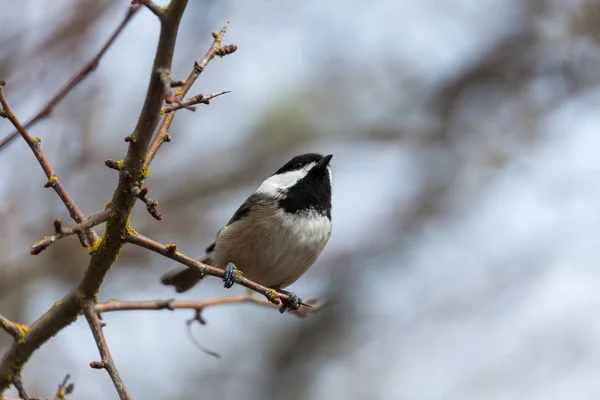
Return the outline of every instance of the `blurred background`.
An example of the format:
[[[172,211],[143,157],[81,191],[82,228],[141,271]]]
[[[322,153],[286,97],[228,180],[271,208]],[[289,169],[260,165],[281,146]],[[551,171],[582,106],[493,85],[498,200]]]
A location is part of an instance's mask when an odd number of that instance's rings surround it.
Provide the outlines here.
[[[145,399],[470,399],[600,399],[600,273],[596,265],[600,255],[600,112],[600,0],[461,0],[283,1],[191,0],[183,19],[173,65],[173,78],[183,80],[212,43],[211,33],[232,20],[224,42],[240,46],[234,55],[212,61],[189,94],[232,91],[194,112],[180,110],[171,129],[172,142],[160,148],[147,183],[165,218],[159,223],[139,203],[132,224],[141,233],[164,243],[175,242],[184,253],[197,257],[248,194],[293,155],[308,151],[334,154],[333,235],[318,263],[290,289],[304,298],[317,297],[330,300],[330,307],[305,319],[252,305],[221,306],[205,310],[206,326],[192,325],[192,335],[204,346],[222,355],[220,360],[203,353],[189,340],[185,321],[193,316],[193,311],[131,311],[105,314],[105,333],[116,363],[133,398]],[[117,174],[103,166],[105,158],[120,159],[127,149],[122,139],[133,130],[145,95],[159,29],[157,18],[144,8],[137,14],[94,72],[55,109],[52,116],[32,129],[64,184],[87,216],[103,208],[117,183]],[[35,258],[27,254],[30,244],[52,231],[55,217],[70,221],[65,208],[53,191],[42,188],[46,180],[30,149],[20,138],[0,152],[0,313],[18,322],[30,324],[79,281],[89,258],[74,236],[57,243]],[[124,17],[129,1],[63,0],[47,5],[35,0],[2,3],[0,18],[0,77],[9,81],[5,91],[20,119],[28,120],[100,47]],[[75,384],[73,399],[111,399],[117,396],[106,372],[90,369],[87,363],[100,358],[86,322],[81,318],[36,352],[22,372],[30,396],[50,396],[67,372]],[[226,292],[218,280],[210,278],[184,296],[158,284],[159,276],[173,265],[168,259],[128,245],[106,279],[100,299],[145,300],[164,298],[203,299],[243,293],[241,286]],[[0,119],[0,139],[12,131],[9,121]],[[10,345],[10,336],[0,333],[0,352]]]

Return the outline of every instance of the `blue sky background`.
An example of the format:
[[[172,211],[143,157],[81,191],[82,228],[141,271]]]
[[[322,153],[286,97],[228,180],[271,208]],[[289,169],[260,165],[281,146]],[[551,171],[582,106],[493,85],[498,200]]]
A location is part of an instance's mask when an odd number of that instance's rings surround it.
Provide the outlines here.
[[[333,301],[327,310],[303,320],[249,305],[215,307],[204,312],[209,324],[191,328],[194,336],[202,345],[222,354],[219,361],[199,351],[187,338],[185,320],[193,316],[187,311],[135,311],[106,314],[105,335],[124,380],[134,398],[367,399],[597,399],[600,395],[599,283],[600,171],[600,79],[596,1],[386,0],[332,2],[246,1],[191,2],[183,19],[172,75],[183,80],[212,43],[210,33],[231,20],[225,42],[240,46],[236,54],[212,61],[189,94],[232,91],[193,112],[179,112],[171,130],[173,141],[161,149],[151,167],[150,195],[159,200],[166,221],[156,222],[139,206],[132,221],[137,230],[164,243],[175,242],[186,255],[198,256],[243,199],[292,155],[309,150],[334,154],[333,236],[319,261],[292,289],[303,297],[319,296]],[[86,216],[102,208],[116,185],[116,175],[102,165],[105,158],[119,159],[127,149],[122,139],[133,129],[146,89],[160,24],[151,13],[142,9],[102,61],[99,69],[57,107],[52,117],[31,129]],[[27,146],[19,140],[0,153],[0,212],[7,224],[0,234],[0,313],[29,324],[67,292],[85,269],[87,256],[73,237],[33,258],[27,254],[31,243],[51,230],[54,217],[69,219],[56,194],[42,188],[45,178]],[[125,12],[128,1],[97,2],[99,18],[86,29],[68,34],[75,42],[62,49],[43,42],[76,8],[73,1],[63,0],[47,8],[34,1],[7,4],[0,23],[9,39],[0,46],[0,76],[10,83],[5,90],[20,118],[26,120],[100,47]],[[73,399],[105,399],[117,397],[107,374],[87,367],[99,355],[85,320],[78,320],[34,354],[22,373],[31,395],[48,396],[68,372],[76,386]],[[175,294],[156,280],[172,263],[145,251],[127,248],[108,276],[100,300],[171,298]],[[244,292],[240,287],[226,293],[216,279],[176,298],[202,299]],[[0,134],[12,131],[8,121],[0,121]],[[9,346],[9,337],[0,337],[0,350]]]

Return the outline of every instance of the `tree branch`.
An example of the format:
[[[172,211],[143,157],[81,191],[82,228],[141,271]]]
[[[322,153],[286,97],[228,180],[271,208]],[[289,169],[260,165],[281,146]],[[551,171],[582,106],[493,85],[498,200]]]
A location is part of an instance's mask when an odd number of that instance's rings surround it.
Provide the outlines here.
[[[218,32],[213,32],[213,43],[205,55],[201,62],[195,62],[194,68],[180,89],[176,93],[175,102],[181,102],[191,87],[207,65],[216,55],[221,56],[233,53],[237,50],[237,45],[222,46],[221,42],[229,24],[229,22]],[[163,142],[171,140],[168,132],[175,114],[174,111],[166,115],[146,155],[145,167],[149,166]]]
[[[168,104],[162,108],[161,112],[166,114],[171,113],[180,109],[185,108],[191,111],[195,111],[196,108],[192,105],[199,104],[210,104],[210,100],[214,98],[231,92],[229,91],[224,91],[220,92],[214,93],[207,95],[199,94],[188,99],[184,101]]]
[[[139,199],[145,203],[147,210],[151,216],[157,220],[162,220],[163,218],[161,213],[157,210],[158,202],[154,200],[147,196],[148,191],[147,186],[141,189],[137,186],[133,186],[131,190],[132,194]]]
[[[68,394],[71,394],[74,390],[74,384],[72,383],[68,383],[69,379],[70,379],[70,375],[67,374],[63,380],[58,386],[57,392],[56,393],[52,400],[64,400]]]
[[[201,301],[175,301],[174,299],[142,301],[128,301],[110,300],[96,305],[96,312],[101,313],[119,311],[142,310],[166,310],[187,309],[196,310],[214,306],[241,303],[251,303],[270,308],[277,309],[276,305],[265,299],[250,295],[233,296],[217,298]],[[314,299],[310,299],[307,302],[312,308],[303,307],[292,312],[299,317],[306,317],[308,312],[317,312],[326,307],[328,303],[319,301]]]
[[[91,216],[85,220],[66,229],[62,228],[62,221],[58,217],[54,222],[55,234],[48,236],[41,240],[33,244],[29,254],[37,255],[55,242],[61,239],[72,235],[81,233],[88,229],[101,224],[109,220],[115,214],[114,210],[109,208]]]
[[[161,7],[150,0],[132,0],[130,4],[138,4],[142,5],[146,7],[153,13],[160,18],[161,16],[167,8],[165,8]]]
[[[50,116],[55,106],[63,100],[67,95],[92,72],[98,67],[101,59],[111,46],[140,7],[138,6],[130,6],[127,13],[121,23],[116,29],[98,53],[54,96],[37,114],[24,125],[27,129],[32,127],[38,122]],[[11,133],[0,142],[0,151],[11,143],[19,134],[18,130]]]
[[[16,374],[12,377],[13,383],[13,384],[17,390],[20,399],[26,400],[30,400],[30,399],[25,390],[24,387],[23,383],[22,383],[20,374]]]
[[[158,69],[171,69],[173,54],[180,21],[188,0],[172,0],[168,8],[161,17],[161,31],[145,101],[133,133],[124,162],[124,169],[119,171],[119,182],[109,206],[115,211],[115,216],[107,221],[106,228],[102,239],[96,242],[88,251],[91,255],[89,264],[76,288],[59,301],[33,324],[25,336],[25,343],[18,345],[13,342],[0,361],[0,394],[6,389],[10,382],[8,377],[21,370],[22,366],[27,362],[35,350],[69,324],[76,320],[81,310],[80,305],[80,298],[95,298],[107,273],[117,259],[129,230],[129,217],[137,199],[128,190],[142,180],[145,156],[154,131],[158,125],[163,96],[163,88],[157,73]]]
[[[143,236],[133,231],[126,233],[125,240],[129,243],[134,244],[145,248],[155,252],[196,270],[202,275],[208,275],[223,278],[224,274],[224,270],[200,262],[195,259],[185,255],[179,252],[176,245],[170,244],[164,245]],[[265,296],[269,302],[276,304],[280,304],[282,300],[284,301],[288,300],[288,296],[249,280],[241,276],[236,276],[233,280],[237,283]]]
[[[90,367],[98,369],[106,369],[118,393],[121,400],[130,400],[131,398],[128,393],[112,358],[102,330],[102,325],[95,307],[95,303],[92,299],[87,299],[82,302],[82,309],[93,335],[101,357],[101,362],[90,362]]]
[[[11,321],[4,316],[0,315],[0,327],[9,334],[10,334],[17,343],[23,343],[24,341],[25,335],[29,328],[25,325],[18,324]]]
[[[75,203],[57,177],[53,169],[41,149],[39,138],[32,138],[29,133],[16,116],[7,101],[4,95],[3,89],[5,85],[5,81],[0,81],[0,104],[4,108],[1,112],[3,116],[9,120],[25,140],[38,160],[48,179],[45,187],[52,187],[66,206],[71,216],[76,222],[80,223],[85,220],[85,216]],[[97,235],[93,230],[89,229],[84,234],[79,237],[81,242],[86,248],[86,237],[89,244],[94,244],[98,239]]]

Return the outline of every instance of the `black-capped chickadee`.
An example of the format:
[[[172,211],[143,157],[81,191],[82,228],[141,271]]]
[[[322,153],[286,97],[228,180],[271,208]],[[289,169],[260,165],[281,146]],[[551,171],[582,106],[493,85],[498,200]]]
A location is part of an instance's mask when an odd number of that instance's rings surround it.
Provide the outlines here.
[[[297,309],[302,301],[293,293],[282,290],[300,278],[314,263],[324,248],[331,235],[331,207],[332,173],[329,165],[332,155],[323,156],[315,153],[308,153],[293,158],[261,184],[259,188],[244,202],[225,226],[217,234],[216,241],[206,249],[206,256],[202,262],[225,270],[224,286],[230,288],[234,283],[233,279],[239,267],[245,277],[289,296],[289,300],[281,307],[280,312]],[[193,287],[202,277],[197,270],[183,266],[179,266],[163,275],[160,280],[164,285],[173,285],[177,292],[184,292]]]

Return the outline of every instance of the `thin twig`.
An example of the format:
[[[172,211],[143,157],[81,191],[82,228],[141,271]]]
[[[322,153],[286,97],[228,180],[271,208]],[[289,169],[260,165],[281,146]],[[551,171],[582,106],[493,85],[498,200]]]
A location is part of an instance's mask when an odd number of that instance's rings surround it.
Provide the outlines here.
[[[196,310],[219,305],[223,305],[239,303],[251,303],[270,308],[277,309],[277,305],[274,304],[265,299],[250,295],[238,295],[199,301],[175,301],[174,299],[141,301],[122,301],[111,299],[106,302],[100,303],[95,306],[96,310],[100,313],[119,311],[140,310],[165,310],[188,309]],[[299,317],[305,317],[308,312],[314,313],[319,311],[328,306],[326,302],[311,299],[306,302],[313,307],[309,308],[303,307],[292,312]]]
[[[157,16],[160,17],[164,12],[165,10],[166,9],[154,3],[153,1],[149,0],[132,0],[130,4],[137,4],[142,5],[146,7],[153,13]]]
[[[121,23],[112,34],[97,54],[73,77],[35,116],[25,123],[25,128],[30,128],[42,120],[51,115],[54,108],[61,101],[81,82],[92,72],[96,69],[99,64],[101,59],[117,38],[140,7],[138,6],[130,6],[124,18]],[[19,135],[19,131],[14,131],[6,137],[0,142],[0,151],[13,141]]]
[[[57,392],[56,393],[52,400],[64,400],[68,394],[71,394],[74,390],[74,384],[72,383],[68,383],[69,379],[70,379],[70,375],[67,374],[63,380],[58,386]]]
[[[234,45],[222,46],[222,39],[230,22],[228,22],[218,33],[213,31],[213,43],[203,58],[200,62],[196,62],[192,71],[182,87],[175,93],[175,102],[179,101],[181,102],[191,87],[207,65],[215,56],[222,56],[233,53],[238,47]],[[167,141],[170,136],[168,132],[175,114],[176,113],[168,113],[164,118],[159,130],[155,136],[146,155],[145,166],[149,166],[163,142]]]
[[[28,326],[15,323],[11,321],[4,316],[0,315],[0,327],[9,334],[10,334],[17,343],[23,343],[24,341],[25,335],[28,330]]]
[[[114,385],[121,400],[127,400],[131,399],[128,393],[112,358],[102,330],[102,324],[100,320],[93,301],[89,299],[87,299],[82,302],[82,310],[91,330],[97,345],[101,359],[100,363],[90,364],[94,368],[101,368],[106,369]]]
[[[171,87],[173,88],[177,87],[181,87],[181,86],[185,85],[186,81],[182,80],[176,80],[178,81],[172,80],[170,83]]]
[[[147,196],[148,191],[147,186],[141,189],[137,186],[134,186],[130,189],[134,196],[135,196],[146,204],[147,211],[149,212],[152,217],[159,221],[163,219],[162,214],[157,210],[158,202],[154,200]]]
[[[223,91],[206,95],[200,94],[187,99],[183,101],[165,105],[162,110],[163,113],[170,113],[176,111],[180,109],[185,108],[191,111],[195,111],[196,107],[191,107],[196,104],[204,104],[208,105],[213,98],[229,93],[231,91]]]
[[[172,86],[171,85],[172,80],[171,78],[171,74],[169,70],[163,68],[157,71],[159,77],[163,85],[164,89],[164,96],[166,104],[171,104],[176,100],[171,90]]]
[[[46,158],[42,150],[38,139],[32,137],[16,116],[7,101],[2,90],[5,84],[3,81],[0,81],[0,103],[3,108],[3,113],[18,131],[29,146],[38,160],[48,179],[46,186],[54,189],[65,205],[71,216],[78,224],[86,219],[84,215],[70,196],[65,188],[57,177],[52,167]],[[87,229],[84,235],[80,235],[80,240],[84,245],[86,238],[90,244],[94,244],[98,239],[97,234],[91,229]]]
[[[164,245],[153,240],[136,233],[128,232],[124,239],[128,242],[146,248],[189,267],[197,270],[202,276],[207,275],[223,278],[224,274],[224,270],[202,263],[194,259],[179,252],[176,245],[170,244]],[[249,280],[241,276],[235,276],[234,281],[239,284],[265,296],[272,304],[279,304],[288,300],[288,296]]]
[[[48,236],[41,240],[33,244],[29,254],[37,255],[55,242],[71,235],[81,233],[90,228],[101,224],[109,220],[115,213],[114,209],[109,208],[91,216],[85,220],[68,228],[62,228],[62,222],[58,217],[54,222],[55,234]]]
[[[25,390],[24,387],[23,382],[22,384],[20,373],[16,373],[12,378],[13,384],[17,390],[20,399],[26,400],[30,400],[30,399]]]
[[[128,190],[142,178],[145,156],[160,119],[160,113],[163,103],[163,87],[155,72],[160,68],[171,69],[174,50],[180,21],[187,4],[188,0],[171,0],[168,9],[161,17],[161,29],[152,68],[152,73],[142,108],[138,116],[136,126],[132,134],[134,140],[129,143],[124,161],[124,168],[119,173],[119,181],[111,200],[111,206],[116,212],[115,216],[108,221],[102,238],[88,251],[91,256],[82,277],[76,287],[55,304],[31,325],[25,337],[25,343],[21,344],[12,343],[0,360],[0,394],[10,385],[9,377],[22,369],[34,352],[60,331],[77,319],[81,311],[81,296],[91,299],[97,296],[107,273],[114,264],[125,242],[125,237],[129,227],[129,218],[137,200]]]

